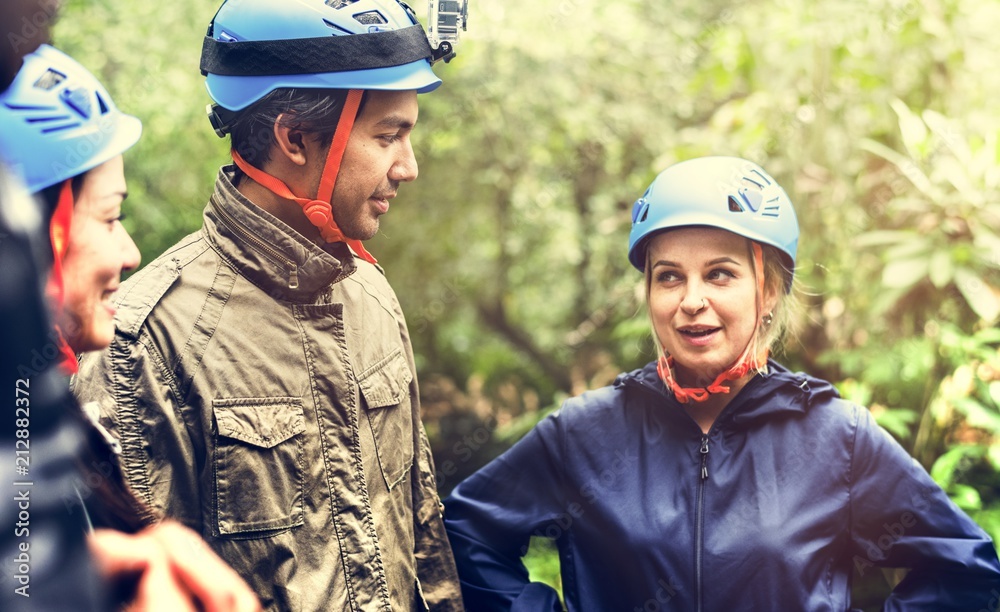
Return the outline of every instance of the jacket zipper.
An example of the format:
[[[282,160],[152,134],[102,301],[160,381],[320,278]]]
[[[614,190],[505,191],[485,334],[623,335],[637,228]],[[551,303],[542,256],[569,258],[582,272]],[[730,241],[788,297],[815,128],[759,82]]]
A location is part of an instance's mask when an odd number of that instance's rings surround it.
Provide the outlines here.
[[[704,520],[704,500],[705,486],[708,475],[707,461],[709,450],[709,435],[702,435],[701,444],[699,451],[701,456],[701,465],[698,495],[698,502],[696,516],[696,549],[695,553],[696,573],[697,611],[701,612],[703,605],[702,600],[703,596],[702,589],[702,559]]]
[[[297,265],[292,261],[283,256],[282,254],[243,228],[241,224],[221,205],[215,208],[229,223],[230,228],[245,240],[255,246],[266,257],[277,265],[283,265],[289,271],[288,286],[289,289],[297,289],[299,286]]]

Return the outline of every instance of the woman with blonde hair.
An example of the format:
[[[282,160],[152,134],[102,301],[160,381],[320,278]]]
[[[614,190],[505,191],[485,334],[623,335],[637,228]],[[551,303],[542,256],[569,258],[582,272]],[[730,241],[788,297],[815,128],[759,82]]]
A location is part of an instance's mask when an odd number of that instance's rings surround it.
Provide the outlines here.
[[[799,233],[795,212],[785,191],[758,165],[739,158],[709,157],[680,162],[661,173],[634,206],[628,260],[645,276],[647,303],[659,357],[642,369],[620,375],[613,385],[572,398],[507,452],[459,485],[446,503],[446,523],[469,610],[562,610],[555,590],[530,581],[521,560],[532,535],[553,538],[558,546],[565,604],[570,611],[849,610],[851,580],[876,566],[910,568],[885,603],[885,610],[986,610],[1000,588],[1000,564],[990,538],[951,502],[925,471],[877,424],[866,409],[841,399],[831,383],[786,369],[768,356],[787,326]]]

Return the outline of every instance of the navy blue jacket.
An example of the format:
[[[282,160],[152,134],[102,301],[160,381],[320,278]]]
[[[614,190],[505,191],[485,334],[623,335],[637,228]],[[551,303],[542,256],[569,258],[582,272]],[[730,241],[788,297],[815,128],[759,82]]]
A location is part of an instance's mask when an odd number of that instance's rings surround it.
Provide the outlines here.
[[[873,419],[866,409],[842,400],[830,383],[789,371],[772,361],[769,375],[754,377],[725,409],[706,436],[659,381],[654,364],[617,378],[614,385],[568,400],[558,412],[545,419],[511,449],[458,486],[446,503],[446,525],[459,569],[466,606],[474,610],[561,610],[555,591],[531,582],[521,561],[531,535],[555,538],[560,557],[565,603],[570,611],[682,610],[687,611],[781,610],[844,611],[850,607],[850,578],[884,567],[912,568],[885,604],[885,610],[995,610],[1000,598],[1000,566],[992,540],[948,498],[923,469]]]

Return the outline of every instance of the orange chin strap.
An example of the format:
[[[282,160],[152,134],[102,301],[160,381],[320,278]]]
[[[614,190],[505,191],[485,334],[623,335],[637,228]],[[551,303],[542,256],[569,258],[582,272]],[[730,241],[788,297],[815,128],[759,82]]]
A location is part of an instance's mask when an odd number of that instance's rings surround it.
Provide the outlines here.
[[[705,402],[712,394],[728,394],[731,388],[723,383],[740,379],[753,369],[759,369],[766,363],[769,352],[765,347],[756,357],[750,354],[754,340],[759,332],[761,313],[763,309],[764,276],[762,247],[756,242],[751,241],[756,279],[756,300],[755,304],[757,324],[754,333],[743,352],[733,365],[717,376],[713,382],[705,387],[684,388],[678,384],[673,373],[674,358],[670,356],[661,355],[657,363],[657,372],[664,384],[672,391],[679,402],[686,403],[692,400],[696,402]]]
[[[58,315],[63,311],[65,300],[65,292],[63,272],[63,263],[69,244],[71,223],[73,214],[74,202],[72,190],[72,179],[68,179],[62,184],[57,204],[50,223],[50,238],[53,254],[53,264],[45,289],[46,296],[50,302],[52,311]],[[69,374],[76,374],[78,367],[76,355],[68,344],[62,331],[58,324],[53,324],[56,335],[57,348],[62,357],[60,367]]]
[[[247,176],[279,197],[294,201],[302,207],[303,212],[312,224],[318,228],[323,239],[327,242],[345,242],[363,259],[373,264],[378,262],[364,247],[361,240],[347,238],[336,223],[333,216],[331,202],[342,159],[356,118],[363,94],[363,90],[350,90],[348,94],[327,156],[316,199],[301,198],[294,195],[284,182],[256,168],[245,161],[234,148],[231,152],[234,162]]]
[[[676,381],[672,373],[673,357],[661,356],[657,364],[657,370],[660,377],[671,390],[679,402],[686,403],[692,400],[696,402],[704,402],[713,394],[726,394],[730,393],[730,387],[722,383],[737,380],[746,375],[752,368],[759,367],[761,362],[755,363],[742,357],[736,364],[722,373],[709,385],[702,388],[698,387],[692,388],[681,387]]]

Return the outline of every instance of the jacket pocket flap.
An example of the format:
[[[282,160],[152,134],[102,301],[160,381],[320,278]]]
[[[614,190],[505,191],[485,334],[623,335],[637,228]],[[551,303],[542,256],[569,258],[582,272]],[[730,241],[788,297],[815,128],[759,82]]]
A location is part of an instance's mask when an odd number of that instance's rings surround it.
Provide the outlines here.
[[[372,409],[398,405],[409,392],[409,385],[412,380],[412,374],[402,352],[398,350],[365,371],[359,378],[359,386],[368,407]]]
[[[305,429],[301,398],[230,398],[213,400],[213,409],[218,428],[219,435],[236,439],[263,448],[271,448],[306,430]]]

